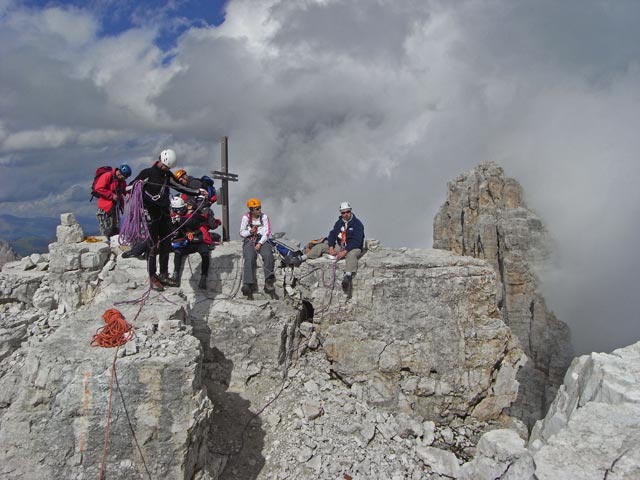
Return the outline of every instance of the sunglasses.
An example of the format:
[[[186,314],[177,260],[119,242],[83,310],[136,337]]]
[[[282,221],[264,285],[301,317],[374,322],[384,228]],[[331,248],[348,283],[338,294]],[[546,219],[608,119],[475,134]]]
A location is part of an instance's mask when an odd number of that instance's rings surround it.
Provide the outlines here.
[[[345,210],[347,211],[342,211],[340,212],[342,216],[343,215],[349,213],[351,213],[351,210]]]
[[[250,211],[257,211],[261,210],[261,207],[252,207],[251,206]]]

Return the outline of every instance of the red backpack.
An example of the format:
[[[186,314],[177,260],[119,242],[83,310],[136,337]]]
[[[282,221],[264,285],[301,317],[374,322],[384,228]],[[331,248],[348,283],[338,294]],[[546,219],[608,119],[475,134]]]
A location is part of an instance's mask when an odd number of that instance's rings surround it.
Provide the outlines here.
[[[100,198],[99,194],[95,191],[95,184],[98,178],[102,175],[107,172],[112,172],[114,171],[113,167],[109,166],[101,166],[96,169],[95,176],[91,186],[91,194],[90,201],[92,201],[94,197],[96,198]]]

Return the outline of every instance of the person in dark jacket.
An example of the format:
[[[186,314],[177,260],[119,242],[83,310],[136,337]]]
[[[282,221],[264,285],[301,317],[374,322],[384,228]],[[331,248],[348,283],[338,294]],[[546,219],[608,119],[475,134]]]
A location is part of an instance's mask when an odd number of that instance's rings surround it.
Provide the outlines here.
[[[132,171],[128,164],[122,164],[122,165],[104,173],[95,180],[94,190],[98,197],[98,210],[96,215],[98,220],[101,234],[107,238],[107,242],[110,243],[110,237],[119,233],[120,217],[124,207],[124,198],[126,186],[126,179],[131,176]]]
[[[174,271],[170,279],[176,286],[180,286],[185,257],[193,253],[198,253],[201,257],[201,275],[198,285],[199,289],[206,289],[210,259],[210,247],[213,243],[209,234],[205,216],[198,211],[195,201],[186,202],[179,196],[171,198],[171,221],[175,231],[171,242],[174,253]]]
[[[217,200],[217,193],[215,188],[211,183],[211,191],[208,190],[209,195],[198,198],[184,194],[181,196],[185,202],[189,202],[190,199],[196,199],[200,205],[200,213],[206,218],[208,227],[210,230],[214,230],[221,225],[220,220],[216,219],[213,211],[212,206]],[[208,177],[197,178],[190,175],[182,168],[175,173],[175,176],[181,184],[189,188],[201,190],[207,190],[207,186],[203,179]],[[199,200],[204,198],[204,203]]]
[[[176,153],[169,148],[161,152],[158,160],[152,166],[141,171],[131,183],[138,181],[144,182],[142,194],[144,210],[150,235],[148,240],[149,250],[147,257],[147,264],[151,288],[160,291],[164,290],[164,286],[175,286],[168,274],[168,266],[171,247],[170,188],[189,195],[197,195],[204,192],[183,186],[175,177],[170,170],[176,163]],[[156,254],[159,258],[159,266],[160,274],[156,275]]]
[[[302,259],[310,258],[311,259],[320,257],[324,252],[338,260],[345,258],[345,271],[342,282],[342,288],[345,293],[349,293],[351,286],[353,275],[357,272],[358,264],[358,259],[361,257],[364,246],[365,233],[363,224],[353,213],[349,202],[342,202],[339,209],[340,215],[333,228],[330,232],[325,242],[321,242],[312,247],[310,251]]]

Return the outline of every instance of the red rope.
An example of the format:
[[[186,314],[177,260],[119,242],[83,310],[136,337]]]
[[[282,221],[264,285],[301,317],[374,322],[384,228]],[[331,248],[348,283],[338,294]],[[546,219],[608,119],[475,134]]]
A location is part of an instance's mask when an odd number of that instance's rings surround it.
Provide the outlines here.
[[[104,440],[100,471],[99,474],[99,480],[102,480],[104,475],[109,435],[112,403],[113,391],[113,382],[115,374],[116,362],[119,346],[115,350],[112,366],[111,376],[109,388],[109,400],[108,404],[107,417],[105,429],[105,436]]]
[[[110,426],[113,392],[113,384],[116,368],[116,362],[119,347],[127,343],[133,336],[135,332],[131,324],[126,321],[120,311],[116,309],[109,309],[104,312],[103,317],[106,325],[98,329],[91,342],[90,345],[94,347],[98,346],[106,348],[116,347],[112,364],[110,384],[109,385],[109,398],[102,457],[99,476],[99,480],[103,478],[105,466]]]
[[[98,329],[91,342],[90,345],[95,347],[98,346],[108,348],[117,347],[123,345],[133,337],[135,333],[131,324],[126,321],[120,311],[116,309],[109,309],[102,315],[106,325]]]

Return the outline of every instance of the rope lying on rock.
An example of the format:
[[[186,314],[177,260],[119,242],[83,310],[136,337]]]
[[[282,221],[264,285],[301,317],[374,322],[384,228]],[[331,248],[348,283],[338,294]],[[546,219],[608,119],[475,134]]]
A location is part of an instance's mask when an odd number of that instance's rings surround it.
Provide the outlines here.
[[[133,337],[135,333],[132,325],[127,322],[120,311],[116,309],[109,309],[104,312],[103,317],[106,325],[98,329],[91,342],[90,345],[94,347],[101,347],[108,348],[117,347],[123,345]]]
[[[114,379],[121,397],[125,413],[146,472],[149,479],[151,479],[150,473],[135,434],[117,378],[116,369],[116,363],[119,347],[125,344],[134,336],[135,332],[131,324],[127,322],[120,311],[116,309],[109,309],[104,312],[103,317],[106,325],[97,330],[90,344],[91,346],[109,348],[116,347],[112,363],[108,405],[102,456],[99,474],[99,480],[104,479],[111,419]]]

